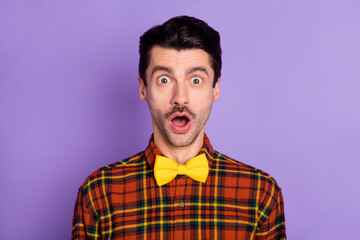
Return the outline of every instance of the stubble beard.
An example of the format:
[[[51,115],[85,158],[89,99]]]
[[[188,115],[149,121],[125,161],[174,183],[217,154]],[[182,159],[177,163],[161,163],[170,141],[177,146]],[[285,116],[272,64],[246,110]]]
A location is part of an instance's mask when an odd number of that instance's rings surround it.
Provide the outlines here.
[[[152,108],[150,105],[149,107],[151,111],[152,117],[160,132],[167,142],[174,147],[181,148],[189,146],[196,140],[203,129],[210,115],[212,104],[211,106],[205,109],[198,114],[193,113],[191,110],[185,107],[175,107],[169,112],[163,115],[158,109]],[[168,125],[168,119],[173,113],[178,112],[182,112],[185,111],[192,116],[192,125],[190,129],[191,133],[179,134],[172,133],[172,132]],[[191,134],[188,136],[186,135]]]

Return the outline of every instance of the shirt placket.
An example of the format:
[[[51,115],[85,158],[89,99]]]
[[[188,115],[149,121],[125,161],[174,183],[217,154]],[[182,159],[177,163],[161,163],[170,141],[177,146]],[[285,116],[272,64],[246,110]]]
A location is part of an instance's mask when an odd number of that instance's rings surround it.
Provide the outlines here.
[[[175,188],[173,202],[173,234],[172,239],[179,240],[185,239],[189,239],[190,234],[187,228],[187,219],[185,219],[185,213],[189,208],[189,204],[186,200],[186,194],[188,185],[188,181],[191,180],[187,176],[183,175],[179,175],[176,179],[176,183]]]

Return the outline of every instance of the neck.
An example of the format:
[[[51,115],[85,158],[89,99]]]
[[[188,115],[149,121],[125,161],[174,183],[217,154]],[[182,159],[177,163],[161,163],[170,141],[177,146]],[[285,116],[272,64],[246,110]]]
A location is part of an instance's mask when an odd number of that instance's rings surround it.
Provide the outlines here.
[[[173,145],[165,138],[161,135],[159,131],[154,131],[154,141],[156,145],[163,154],[167,157],[173,160],[179,164],[184,164],[189,160],[197,155],[203,145],[204,133],[204,128],[197,137],[194,142],[187,146],[182,147],[178,147]]]

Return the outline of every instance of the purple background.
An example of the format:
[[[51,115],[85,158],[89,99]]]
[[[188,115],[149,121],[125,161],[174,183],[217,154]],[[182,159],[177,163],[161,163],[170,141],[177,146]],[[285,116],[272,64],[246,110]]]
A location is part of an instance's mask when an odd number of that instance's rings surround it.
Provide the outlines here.
[[[360,1],[289,1],[282,0],[264,1],[184,1],[155,0],[151,1],[83,1],[14,1],[0,0],[0,155],[1,193],[0,197],[1,215],[0,220],[1,240],[32,239],[70,239],[73,208],[79,186],[92,171],[104,165],[120,160],[144,149],[152,132],[151,121],[146,103],[138,98],[137,70],[138,58],[138,38],[147,28],[161,23],[173,16],[185,14],[196,16],[206,21],[222,34],[223,66],[220,100],[214,104],[212,115],[207,125],[207,132],[216,150],[270,173],[282,187],[285,203],[288,239],[360,239],[359,224],[360,181],[358,177],[360,165]]]

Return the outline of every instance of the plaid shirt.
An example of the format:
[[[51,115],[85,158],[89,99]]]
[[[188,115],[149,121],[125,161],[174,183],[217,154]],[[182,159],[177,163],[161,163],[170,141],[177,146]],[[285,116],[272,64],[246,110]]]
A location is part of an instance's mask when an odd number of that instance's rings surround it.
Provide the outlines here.
[[[122,161],[104,167],[96,171],[89,176],[80,188],[76,202],[73,220],[72,239],[286,239],[283,204],[281,191],[274,179],[264,172],[234,160],[213,150],[208,138],[205,134],[204,143],[199,154],[205,153],[209,162],[209,175],[205,183],[197,182],[183,175],[179,175],[169,183],[160,187],[156,184],[153,174],[153,167],[156,155],[163,155],[155,144],[152,136],[146,150]]]

